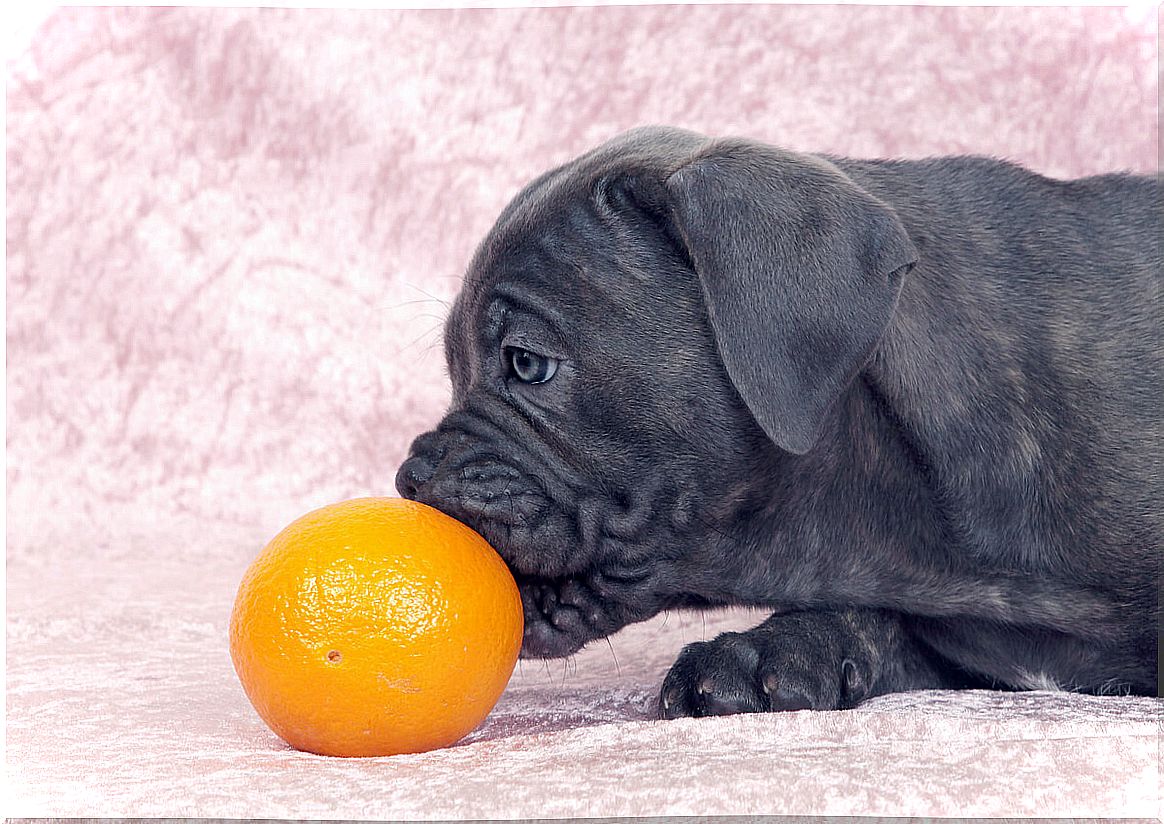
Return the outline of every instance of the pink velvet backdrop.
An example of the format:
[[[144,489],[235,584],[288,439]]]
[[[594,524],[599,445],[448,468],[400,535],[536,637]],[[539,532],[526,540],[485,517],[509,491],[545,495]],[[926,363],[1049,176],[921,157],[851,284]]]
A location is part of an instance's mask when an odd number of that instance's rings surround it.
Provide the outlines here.
[[[188,731],[269,746],[231,679],[224,626],[240,572],[272,533],[310,508],[353,496],[394,493],[393,476],[411,438],[438,419],[448,394],[439,343],[440,320],[474,246],[523,181],[626,128],[653,122],[756,137],[799,149],[869,156],[913,156],[966,152],[1006,156],[1055,176],[1157,168],[1155,16],[1120,9],[729,6],[659,6],[441,11],[339,11],[71,8],[53,14],[7,71],[7,514],[9,761],[39,810],[83,815],[85,803],[114,793],[95,772],[89,784],[76,777],[101,759],[98,744],[62,759],[50,731],[71,724],[84,739],[87,701],[160,683],[172,686],[187,719],[142,698],[136,721],[162,737]],[[103,730],[136,741],[133,718],[110,704]],[[144,789],[116,811],[166,813]],[[680,643],[674,637],[642,682],[650,686]],[[194,670],[186,681],[168,682],[170,655]],[[81,690],[75,706],[43,689]]]
[[[90,553],[105,559],[133,526],[164,533],[175,520],[200,532],[213,523],[263,536],[311,506],[354,495],[391,492],[393,474],[410,438],[437,419],[447,392],[438,342],[442,303],[455,293],[463,265],[501,207],[529,177],[628,127],[665,122],[718,134],[746,134],[802,149],[875,156],[973,152],[1008,156],[1055,176],[1156,167],[1157,141],[1154,29],[1119,9],[665,7],[431,11],[65,10],[54,15],[8,78],[8,364],[10,560],[32,563]]]

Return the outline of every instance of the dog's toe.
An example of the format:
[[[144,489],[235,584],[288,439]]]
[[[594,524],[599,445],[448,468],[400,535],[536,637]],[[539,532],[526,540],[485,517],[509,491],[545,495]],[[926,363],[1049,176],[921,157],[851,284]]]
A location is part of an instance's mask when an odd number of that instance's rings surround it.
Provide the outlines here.
[[[762,679],[763,689],[768,699],[770,709],[774,711],[795,711],[813,708],[813,700],[804,689],[797,686],[788,684],[776,673],[770,673]]]

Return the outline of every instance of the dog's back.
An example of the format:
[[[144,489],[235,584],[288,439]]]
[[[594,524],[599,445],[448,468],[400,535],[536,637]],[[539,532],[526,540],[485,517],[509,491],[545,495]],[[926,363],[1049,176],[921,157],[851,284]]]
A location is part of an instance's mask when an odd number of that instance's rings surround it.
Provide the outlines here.
[[[1127,607],[1129,643],[1154,645],[1158,612],[1159,562],[1164,546],[1164,336],[1161,312],[1161,265],[1158,232],[1159,185],[1156,179],[1130,175],[1105,175],[1070,181],[1054,181],[1008,163],[979,158],[951,158],[912,162],[859,162],[831,159],[861,185],[896,209],[919,252],[919,263],[906,279],[898,310],[871,368],[908,432],[912,432],[954,540],[951,552],[969,554],[977,564],[1009,574],[1032,574],[1110,594]]]

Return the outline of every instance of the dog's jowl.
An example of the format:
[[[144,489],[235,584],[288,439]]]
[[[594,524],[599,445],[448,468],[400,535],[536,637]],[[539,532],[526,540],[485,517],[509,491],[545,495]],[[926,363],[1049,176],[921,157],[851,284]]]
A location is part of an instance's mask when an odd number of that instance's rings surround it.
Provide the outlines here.
[[[433,505],[479,530],[507,560],[518,580],[526,609],[525,657],[557,657],[668,608],[761,605],[774,613],[758,627],[687,646],[662,684],[658,709],[665,717],[846,706],[885,692],[938,687],[1052,688],[1102,693],[1155,693],[1162,510],[1164,378],[1157,181],[1124,173],[1057,181],[1000,161],[971,157],[908,161],[863,161],[790,152],[759,143],[654,127],[628,133],[533,181],[508,206],[480,245],[447,322],[445,344],[453,386],[452,408],[435,430],[418,437],[396,480],[401,494]]]

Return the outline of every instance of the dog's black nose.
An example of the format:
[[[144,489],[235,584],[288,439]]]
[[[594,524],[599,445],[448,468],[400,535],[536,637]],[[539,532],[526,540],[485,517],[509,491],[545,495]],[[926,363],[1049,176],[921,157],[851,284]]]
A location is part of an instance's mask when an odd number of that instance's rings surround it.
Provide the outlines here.
[[[431,480],[435,470],[435,466],[427,456],[422,454],[411,457],[404,462],[399,469],[395,481],[397,491],[402,497],[412,500],[416,500],[424,486]]]
[[[398,493],[403,497],[412,500],[417,500],[424,488],[432,479],[438,465],[444,455],[444,449],[440,444],[437,432],[429,432],[417,438],[411,445],[410,456],[400,467],[396,476],[395,482]]]

